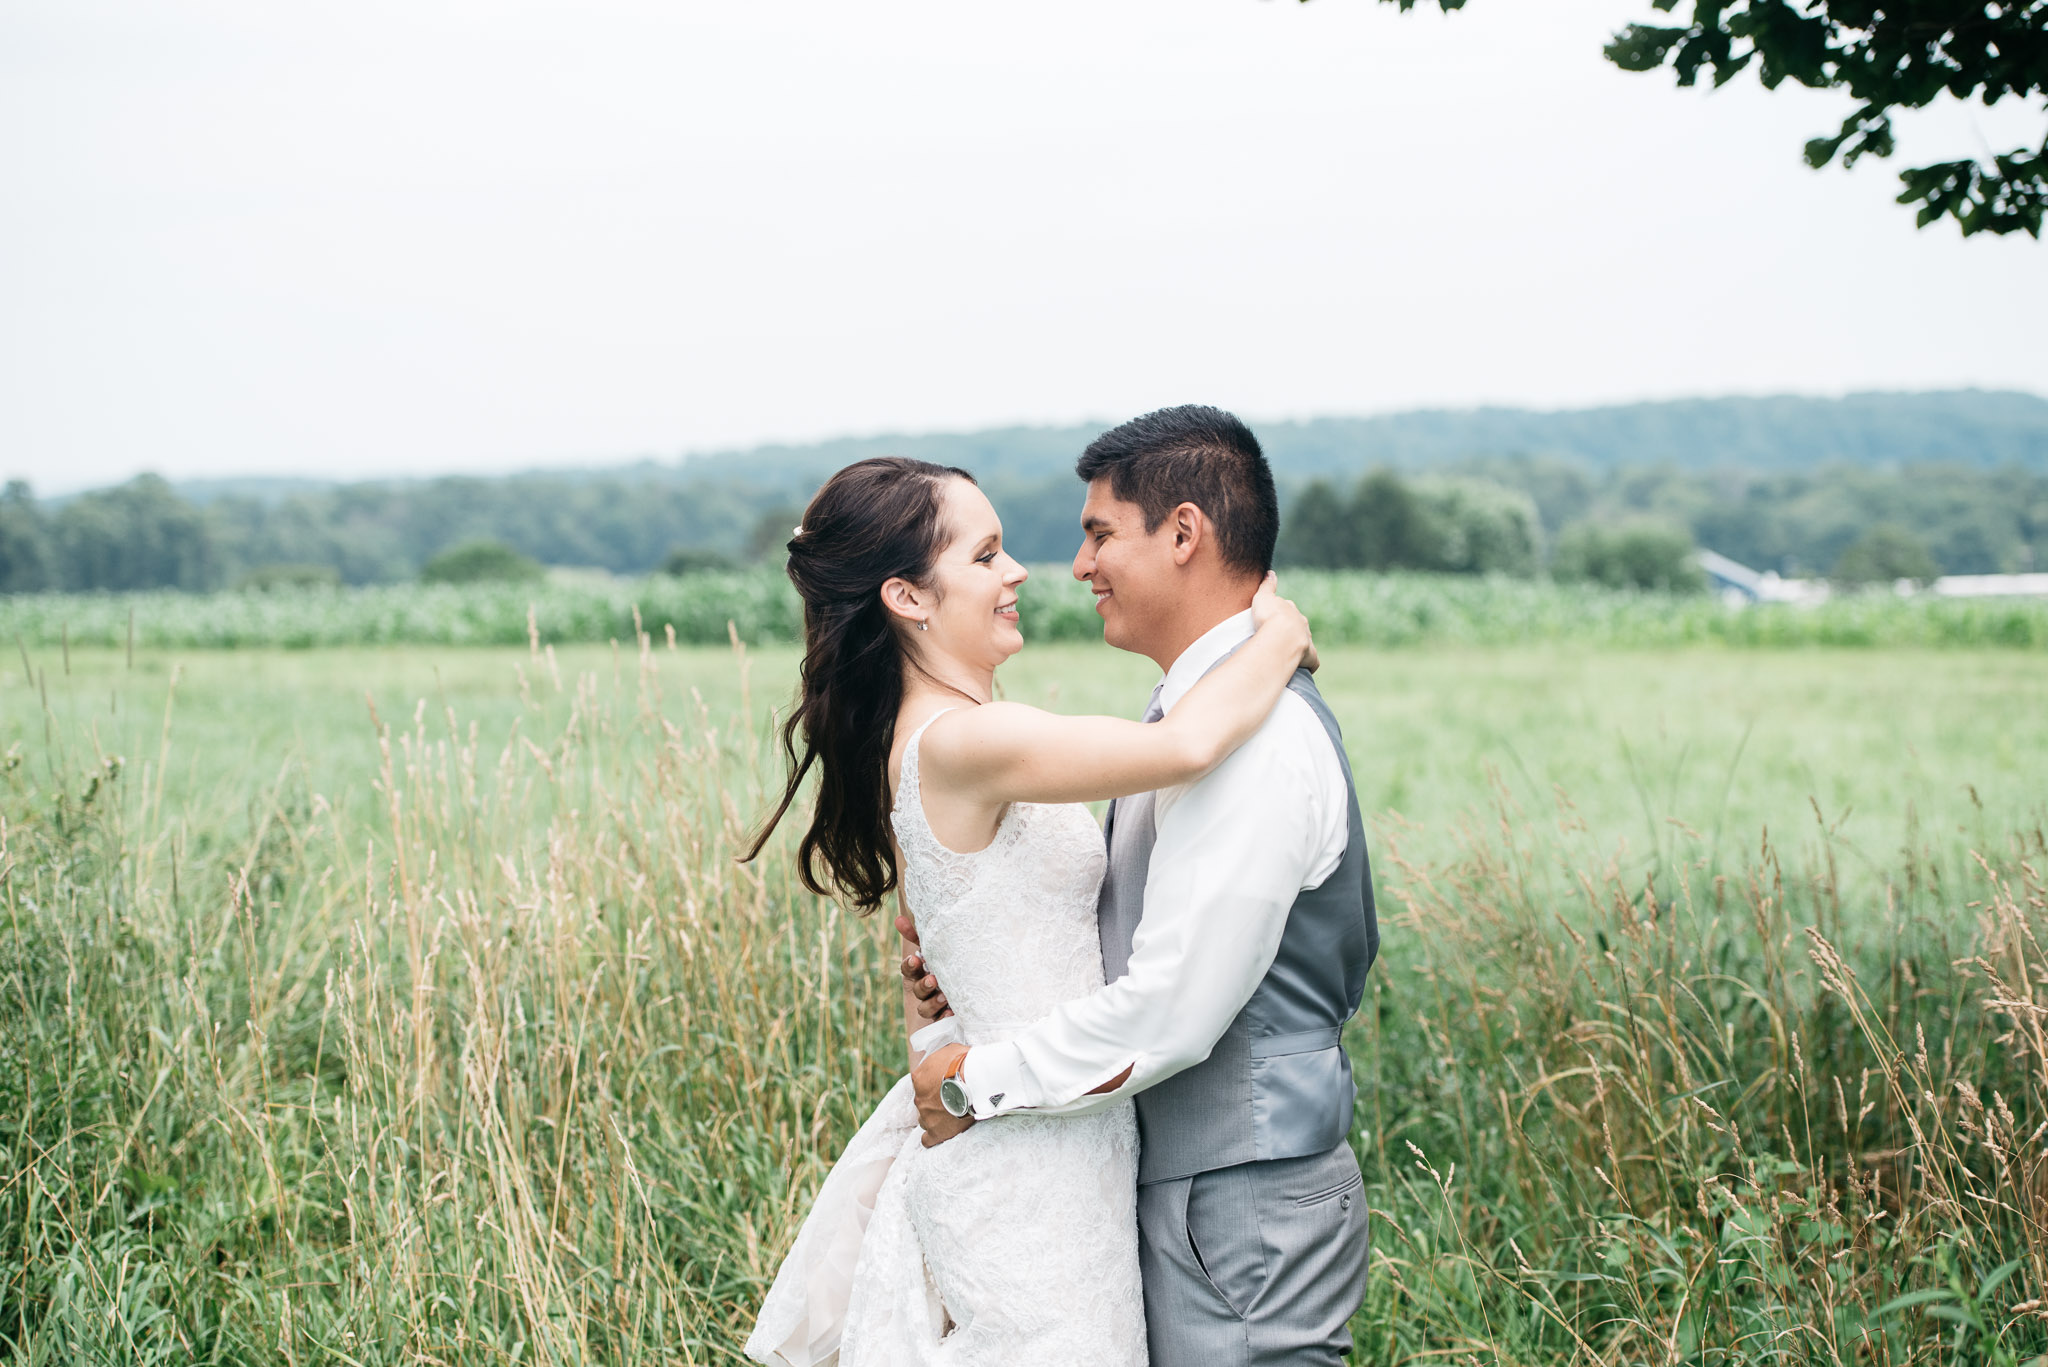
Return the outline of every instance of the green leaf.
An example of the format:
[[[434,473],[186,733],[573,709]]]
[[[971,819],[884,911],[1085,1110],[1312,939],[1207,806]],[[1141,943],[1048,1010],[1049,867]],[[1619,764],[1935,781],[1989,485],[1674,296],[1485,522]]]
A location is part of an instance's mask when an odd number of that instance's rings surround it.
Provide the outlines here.
[[[1981,1284],[1977,1292],[1977,1300],[1982,1301],[1988,1299],[1991,1293],[2013,1275],[2023,1265],[2024,1259],[2014,1259],[2003,1264],[1988,1274]]]
[[[1687,35],[1686,29],[1633,24],[1628,24],[1603,50],[1607,59],[1625,71],[1641,73],[1654,70],[1661,66]]]
[[[1667,1107],[1673,1107],[1685,1101],[1726,1086],[1733,1085],[1735,1079],[1720,1079],[1692,1089],[1684,1093],[1671,1096],[1664,1099],[1663,1104]]]
[[[1899,1296],[1879,1307],[1874,1316],[1880,1318],[1917,1306],[1939,1301],[1955,1299],[1955,1293],[1947,1287],[1929,1288]]]

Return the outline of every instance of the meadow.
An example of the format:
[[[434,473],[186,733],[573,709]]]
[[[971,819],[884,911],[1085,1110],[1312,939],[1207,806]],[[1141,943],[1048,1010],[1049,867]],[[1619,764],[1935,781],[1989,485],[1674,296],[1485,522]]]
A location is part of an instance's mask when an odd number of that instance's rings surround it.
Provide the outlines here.
[[[801,636],[801,610],[781,569],[763,566],[751,570],[617,578],[599,572],[557,571],[547,582],[273,588],[267,591],[33,594],[0,595],[0,643],[187,649],[275,646],[299,649],[355,645],[495,645],[631,643],[644,628],[657,643],[724,644],[732,637],[750,645],[796,642]],[[1375,646],[1576,644],[1638,648],[1714,644],[1740,648],[1801,646],[2048,648],[2048,601],[1902,598],[1889,589],[1843,594],[1814,607],[1733,609],[1710,595],[1649,592],[1499,576],[1294,570],[1283,570],[1283,590],[1310,614],[1322,644]],[[1020,595],[1034,640],[1095,641],[1100,630],[1089,593],[1060,564],[1036,567]]]
[[[833,1154],[904,1063],[891,931],[799,889],[782,836],[754,866],[733,859],[780,768],[767,729],[795,665],[789,646],[672,647],[655,616],[595,646],[520,627],[508,649],[302,643],[298,649],[128,648],[118,599],[118,630],[25,631],[0,693],[0,1341],[20,1362],[731,1363],[762,1289]],[[1343,724],[1369,818],[1386,948],[1349,1039],[1362,1085],[1355,1129],[1376,1219],[1373,1284],[1354,1329],[1363,1362],[2023,1363],[2048,1350],[2048,962],[2039,939],[2048,918],[2048,673],[2033,649],[1555,639],[1344,645],[1300,589],[1327,645],[1321,682]],[[1079,642],[1035,645],[1004,673],[1005,695],[1066,710],[1135,711],[1152,679],[1145,663]]]

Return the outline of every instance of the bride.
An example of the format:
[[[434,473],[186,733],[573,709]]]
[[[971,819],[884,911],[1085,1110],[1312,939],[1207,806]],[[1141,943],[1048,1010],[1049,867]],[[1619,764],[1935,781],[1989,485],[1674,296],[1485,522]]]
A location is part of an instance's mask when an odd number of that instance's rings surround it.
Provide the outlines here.
[[[818,491],[789,545],[788,571],[805,605],[806,643],[797,703],[783,734],[791,766],[787,787],[747,857],[754,857],[815,769],[816,813],[798,848],[798,871],[807,887],[870,912],[897,889],[956,1014],[922,1029],[905,990],[912,1062],[942,1044],[999,1042],[1103,983],[1095,908],[1106,861],[1102,833],[1082,803],[1184,784],[1215,766],[1259,727],[1312,647],[1306,620],[1266,582],[1254,603],[1255,635],[1158,723],[1058,715],[994,698],[994,670],[1022,647],[1016,595],[1027,571],[1004,551],[997,514],[965,470],[889,457],[850,464]],[[1147,1362],[1135,1216],[1137,1137],[1129,1100],[1077,1118],[1013,1115],[924,1148],[907,1076],[882,1101],[834,1165],[773,1284],[745,1350],[753,1360],[782,1367],[1022,1364],[1129,1367]]]

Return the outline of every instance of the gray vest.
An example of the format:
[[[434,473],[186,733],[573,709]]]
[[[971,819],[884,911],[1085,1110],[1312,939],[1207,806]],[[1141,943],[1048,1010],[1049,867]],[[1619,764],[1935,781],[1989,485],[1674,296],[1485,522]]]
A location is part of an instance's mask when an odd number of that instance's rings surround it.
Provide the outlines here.
[[[1274,963],[1206,1059],[1135,1096],[1141,1140],[1140,1183],[1158,1182],[1239,1164],[1320,1154],[1346,1140],[1356,1097],[1348,1058],[1341,1045],[1342,1028],[1359,1006],[1379,940],[1362,820],[1340,731],[1307,671],[1298,671],[1288,686],[1314,710],[1335,747],[1347,788],[1348,843],[1340,864],[1320,887],[1301,893],[1291,907]],[[1144,889],[1156,835],[1152,793],[1112,803],[1108,825],[1108,867],[1097,909],[1105,976],[1112,981],[1125,975],[1143,906]]]

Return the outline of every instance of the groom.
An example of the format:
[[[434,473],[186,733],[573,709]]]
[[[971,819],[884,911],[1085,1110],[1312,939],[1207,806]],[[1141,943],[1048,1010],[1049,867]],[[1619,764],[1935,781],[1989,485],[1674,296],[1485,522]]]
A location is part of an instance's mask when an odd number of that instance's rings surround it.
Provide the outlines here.
[[[1107,988],[1070,1003],[1008,1043],[936,1049],[913,1073],[927,1145],[1013,1112],[1071,1116],[1134,1096],[1141,1139],[1138,1217],[1151,1360],[1162,1367],[1331,1364],[1352,1349],[1346,1323],[1364,1296],[1369,1225],[1357,1162],[1347,1142],[1355,1094],[1341,1029],[1357,1008],[1379,942],[1362,823],[1339,730],[1307,671],[1299,671],[1260,731],[1200,781],[1112,803],[1098,925]],[[1252,633],[1249,604],[1271,562],[1279,522],[1274,482],[1255,437],[1236,417],[1215,408],[1183,405],[1139,417],[1096,438],[1076,466],[1088,489],[1074,576],[1092,585],[1108,644],[1150,657],[1165,672],[1143,719],[1156,720]],[[928,1018],[944,1013],[944,997],[915,954],[902,969]]]

